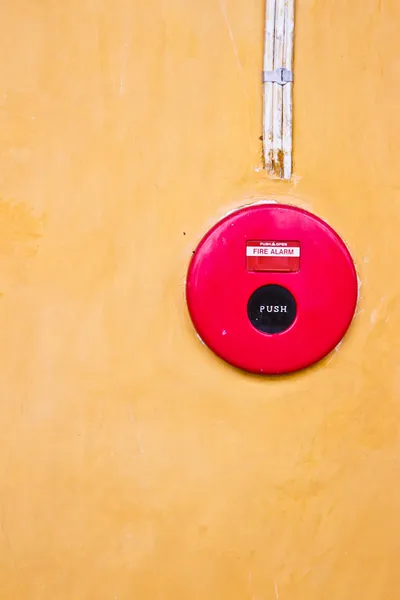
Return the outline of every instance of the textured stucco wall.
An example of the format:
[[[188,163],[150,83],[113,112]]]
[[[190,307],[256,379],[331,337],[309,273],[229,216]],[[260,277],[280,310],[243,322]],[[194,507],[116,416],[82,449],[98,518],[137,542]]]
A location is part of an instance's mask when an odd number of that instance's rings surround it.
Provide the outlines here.
[[[400,592],[399,547],[400,302],[399,298],[400,152],[398,32],[400,3],[393,1],[302,0],[297,3],[296,28],[294,157],[296,175],[292,183],[271,182],[260,172],[261,86],[263,7],[262,0],[112,0],[12,0],[0,8],[0,399],[0,596],[20,600],[397,600]],[[362,285],[358,316],[340,349],[318,366],[295,376],[269,380],[245,375],[219,362],[196,338],[185,311],[183,278],[193,248],[208,226],[226,212],[251,199],[264,197],[293,202],[323,216],[347,241],[355,257]]]

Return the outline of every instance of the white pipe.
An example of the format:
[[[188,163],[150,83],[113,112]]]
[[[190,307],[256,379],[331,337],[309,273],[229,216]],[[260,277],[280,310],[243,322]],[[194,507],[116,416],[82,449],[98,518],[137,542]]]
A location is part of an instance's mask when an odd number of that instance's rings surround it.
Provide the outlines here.
[[[283,135],[282,146],[284,163],[283,168],[283,175],[284,179],[290,179],[292,174],[292,139],[293,135],[292,128],[293,117],[292,104],[292,93],[293,83],[286,83],[283,87]],[[292,71],[293,67],[293,49],[294,27],[294,0],[286,0],[285,5],[285,28],[284,51],[284,61],[283,65],[288,71]]]
[[[273,150],[274,172],[278,177],[282,178],[283,164],[282,137],[283,131],[283,90],[281,85],[274,83],[273,98]],[[275,29],[274,60],[274,70],[283,66],[284,50],[284,34],[285,12],[285,0],[276,0]]]
[[[290,179],[292,174],[292,160],[293,116],[292,101],[293,86],[292,82],[293,60],[294,30],[294,0],[266,0],[264,61],[263,110],[263,151],[265,167],[269,172],[280,178]]]
[[[273,90],[274,84],[266,81],[263,85],[263,156],[266,169],[272,172],[273,166]],[[275,10],[276,0],[266,0],[265,33],[264,62],[263,68],[265,72],[273,71],[274,67],[274,49],[275,27]]]

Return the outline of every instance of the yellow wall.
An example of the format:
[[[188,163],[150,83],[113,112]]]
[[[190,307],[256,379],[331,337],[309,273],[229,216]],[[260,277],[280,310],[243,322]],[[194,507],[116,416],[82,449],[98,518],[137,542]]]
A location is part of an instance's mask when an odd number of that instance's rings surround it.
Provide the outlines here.
[[[400,370],[399,233],[400,219],[398,90],[400,81],[397,53],[400,3],[394,0],[302,0],[296,3],[295,172],[293,183],[271,182],[260,172],[261,94],[260,83],[263,25],[263,0],[68,0],[15,0],[3,3],[0,13],[0,421],[0,596],[6,600],[398,600],[400,590],[399,549]],[[287,199],[324,217],[347,240],[355,257],[362,284],[358,317],[340,350],[310,371],[270,380],[246,375],[223,364],[198,342],[185,311],[184,277],[192,249],[211,223],[249,198]]]

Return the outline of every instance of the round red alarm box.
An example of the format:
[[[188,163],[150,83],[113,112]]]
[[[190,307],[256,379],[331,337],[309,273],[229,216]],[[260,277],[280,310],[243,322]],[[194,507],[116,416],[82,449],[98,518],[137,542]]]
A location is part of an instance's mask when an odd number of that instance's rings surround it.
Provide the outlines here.
[[[351,256],[343,241],[328,224],[309,212],[292,206],[272,203],[262,203],[240,209],[221,220],[204,236],[194,253],[189,267],[186,290],[189,313],[200,338],[223,360],[249,372],[270,374],[287,373],[309,366],[327,355],[339,343],[351,323],[356,307],[358,292],[357,276]]]

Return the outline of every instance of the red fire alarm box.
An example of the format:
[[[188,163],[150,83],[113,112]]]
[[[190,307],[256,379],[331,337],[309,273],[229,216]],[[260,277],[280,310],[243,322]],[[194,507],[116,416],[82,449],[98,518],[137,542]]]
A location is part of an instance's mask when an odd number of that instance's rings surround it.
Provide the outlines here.
[[[240,209],[220,221],[203,238],[194,253],[189,267],[186,292],[190,316],[201,339],[219,356],[230,364],[250,372],[270,374],[287,373],[309,366],[327,355],[340,341],[346,332],[354,316],[358,293],[357,277],[353,261],[345,244],[330,226],[315,215],[293,206],[264,203]]]

